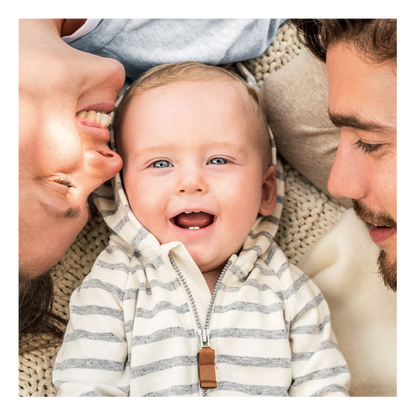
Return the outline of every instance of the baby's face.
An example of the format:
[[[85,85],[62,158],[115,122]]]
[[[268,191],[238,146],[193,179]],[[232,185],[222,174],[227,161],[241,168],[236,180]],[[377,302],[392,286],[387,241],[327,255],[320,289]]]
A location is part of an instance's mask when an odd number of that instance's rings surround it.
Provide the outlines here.
[[[267,166],[264,160],[265,132],[251,104],[236,84],[226,79],[206,82],[179,82],[153,89],[133,98],[126,112],[118,145],[124,160],[123,177],[124,185],[132,211],[143,226],[153,234],[161,244],[176,241],[182,242],[202,272],[213,271],[223,266],[230,256],[241,248],[258,214],[269,215],[273,211],[276,201],[275,168]]]

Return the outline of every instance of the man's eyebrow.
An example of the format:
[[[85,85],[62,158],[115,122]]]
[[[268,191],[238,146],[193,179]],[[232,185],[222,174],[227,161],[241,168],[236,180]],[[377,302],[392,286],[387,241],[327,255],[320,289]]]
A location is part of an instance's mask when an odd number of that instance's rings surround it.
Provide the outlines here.
[[[365,121],[354,115],[345,115],[334,113],[328,111],[329,117],[334,125],[339,128],[344,127],[349,127],[358,130],[369,132],[379,132],[384,131],[388,133],[396,133],[396,130],[392,127],[388,125],[384,124],[367,121]]]
[[[55,216],[61,218],[71,219],[75,219],[79,217],[80,216],[82,212],[80,207],[71,207],[65,210],[60,210],[45,202],[41,201],[41,204],[50,212]]]

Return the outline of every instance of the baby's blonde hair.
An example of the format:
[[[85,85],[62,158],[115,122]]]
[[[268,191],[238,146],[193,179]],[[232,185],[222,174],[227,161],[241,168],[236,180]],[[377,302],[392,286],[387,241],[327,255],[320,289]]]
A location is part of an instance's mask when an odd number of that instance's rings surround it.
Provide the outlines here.
[[[268,127],[264,103],[262,97],[255,87],[251,86],[235,73],[221,67],[208,65],[197,62],[182,62],[157,66],[148,71],[142,76],[128,89],[120,103],[116,112],[113,125],[116,137],[121,125],[122,125],[127,108],[132,98],[145,92],[152,89],[174,83],[186,81],[191,82],[200,82],[209,81],[225,77],[236,82],[244,94],[245,92],[249,99],[259,111],[260,120],[264,127],[266,132],[268,132]]]

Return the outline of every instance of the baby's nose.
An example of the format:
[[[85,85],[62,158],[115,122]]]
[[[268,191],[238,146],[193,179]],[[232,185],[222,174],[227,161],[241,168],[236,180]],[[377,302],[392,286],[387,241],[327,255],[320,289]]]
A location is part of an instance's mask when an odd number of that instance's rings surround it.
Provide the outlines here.
[[[186,170],[180,174],[180,178],[178,179],[177,186],[177,194],[194,193],[205,193],[208,189],[203,173],[197,169],[193,169],[191,170]]]

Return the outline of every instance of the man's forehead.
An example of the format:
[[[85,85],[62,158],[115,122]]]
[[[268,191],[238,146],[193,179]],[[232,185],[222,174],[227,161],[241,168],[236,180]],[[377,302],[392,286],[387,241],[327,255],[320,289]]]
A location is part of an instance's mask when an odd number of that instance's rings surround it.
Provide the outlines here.
[[[366,131],[376,132],[383,130],[389,133],[395,133],[397,121],[397,102],[397,77],[392,70],[391,63],[381,64],[373,64],[363,60],[360,54],[354,47],[343,44],[334,46],[328,51],[327,62],[328,94],[328,102],[330,118],[338,127],[350,127]]]
[[[329,47],[327,54],[326,62],[328,77],[336,78],[339,75],[340,81],[344,79],[355,79],[357,83],[367,83],[369,78],[375,78],[384,83],[397,84],[397,68],[396,61],[392,59],[382,63],[377,63],[369,56],[365,55],[360,51],[350,42],[349,43],[341,42]]]

